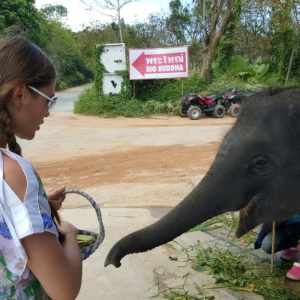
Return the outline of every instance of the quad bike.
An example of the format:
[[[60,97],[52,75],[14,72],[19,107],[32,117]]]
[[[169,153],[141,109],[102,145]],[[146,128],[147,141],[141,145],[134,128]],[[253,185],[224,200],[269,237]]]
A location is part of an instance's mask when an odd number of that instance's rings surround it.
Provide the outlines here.
[[[249,91],[245,92],[240,89],[232,89],[224,93],[223,98],[221,101],[222,105],[225,106],[227,112],[233,117],[237,117],[239,114],[241,110],[241,106],[244,105],[248,98],[254,95],[260,91]]]
[[[220,100],[220,104],[221,104],[225,107],[226,111],[227,112],[233,117],[237,117],[239,114],[241,110],[241,106],[243,103],[244,92],[240,89],[235,89],[237,90],[232,89],[230,90],[229,90],[223,94],[223,99]]]
[[[182,97],[181,103],[178,108],[179,115],[183,117],[188,116],[192,120],[199,120],[203,112],[206,116],[213,116],[217,118],[221,118],[225,116],[226,110],[224,106],[218,103],[219,100],[223,99],[223,93],[218,93],[204,96],[203,94],[197,93],[192,93],[194,94],[189,94]]]

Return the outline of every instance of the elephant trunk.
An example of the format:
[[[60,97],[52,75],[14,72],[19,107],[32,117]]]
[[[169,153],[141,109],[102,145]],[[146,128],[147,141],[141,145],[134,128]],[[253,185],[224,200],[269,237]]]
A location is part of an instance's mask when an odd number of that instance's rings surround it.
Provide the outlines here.
[[[153,224],[145,228],[132,233],[124,237],[115,244],[108,254],[105,263],[105,267],[110,264],[113,264],[117,268],[121,266],[120,262],[123,257],[129,254],[143,252],[147,251],[171,241],[175,238],[214,216],[221,214],[232,209],[229,199],[224,199],[226,194],[223,190],[224,182],[216,185],[216,180],[211,177],[208,173],[193,191],[166,215]],[[215,187],[220,187],[219,189]]]

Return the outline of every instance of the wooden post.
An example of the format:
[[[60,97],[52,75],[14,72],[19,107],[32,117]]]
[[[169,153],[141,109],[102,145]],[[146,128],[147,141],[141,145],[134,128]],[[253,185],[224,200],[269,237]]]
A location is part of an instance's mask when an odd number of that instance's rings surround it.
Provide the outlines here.
[[[277,222],[273,221],[272,226],[272,246],[271,261],[271,273],[273,273],[274,269],[274,263],[275,247],[275,239],[276,227],[276,223]]]
[[[135,86],[136,81],[134,79],[133,84],[133,96],[134,100],[136,97],[136,84]]]

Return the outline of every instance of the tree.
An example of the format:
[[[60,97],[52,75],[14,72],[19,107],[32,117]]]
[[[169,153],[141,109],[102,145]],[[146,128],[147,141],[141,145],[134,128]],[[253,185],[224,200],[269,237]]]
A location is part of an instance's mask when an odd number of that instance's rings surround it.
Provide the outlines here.
[[[83,60],[86,66],[90,70],[95,71],[94,66],[95,68],[95,59],[94,54],[95,48],[97,44],[115,43],[115,34],[111,25],[109,24],[99,26],[99,23],[97,26],[85,28],[85,29],[75,34],[77,48],[79,53]]]
[[[78,85],[84,83],[93,78],[92,72],[86,67],[82,58],[79,53],[78,46],[76,42],[75,35],[71,30],[64,27],[63,24],[62,18],[67,17],[67,9],[60,5],[48,5],[41,8],[40,12],[41,18],[40,24],[43,38],[43,49],[51,58],[55,65],[58,73],[57,82],[57,87],[60,89],[66,88],[73,85]]]
[[[291,71],[295,54],[297,52],[298,48],[300,31],[299,12],[299,6],[297,1],[292,1],[291,6],[291,13],[293,21],[294,19],[293,27],[295,34],[294,44],[293,47],[290,57],[288,69],[285,81],[285,86],[287,86]]]
[[[175,41],[175,45],[185,45],[189,44],[193,40],[201,40],[201,32],[202,28],[201,23],[201,17],[197,13],[193,11],[189,4],[184,8],[180,0],[171,0],[169,4],[171,14],[166,18],[166,25],[169,30],[176,39]]]
[[[203,6],[203,27],[204,31],[203,60],[202,69],[201,74],[204,79],[210,79],[211,67],[214,59],[215,51],[219,44],[221,39],[225,32],[231,16],[235,1],[236,0],[212,0],[210,8],[207,11],[206,6],[206,0],[203,0],[202,4]],[[198,5],[200,5],[201,1],[198,1]]]
[[[182,45],[189,45],[189,60],[191,68],[199,68],[202,63],[202,55],[201,55],[203,47],[202,45],[203,39],[202,14],[199,14],[197,5],[189,5],[188,3],[186,7],[182,6],[181,0],[171,0],[169,4],[170,10],[170,14],[166,18],[166,31],[170,38],[169,37],[170,42],[169,46]]]
[[[123,43],[123,35],[122,30],[123,20],[121,17],[121,9],[126,5],[133,2],[137,1],[139,0],[81,0],[81,2],[85,4],[90,10],[95,10],[100,12],[101,14],[109,17],[117,21],[119,28],[120,42]],[[112,14],[104,12],[107,11],[112,11]],[[102,10],[99,11],[98,7]]]
[[[136,43],[137,44],[133,45],[130,40],[131,47],[140,48],[156,48],[170,46],[175,46],[172,32],[170,32],[166,26],[166,22],[164,17],[158,14],[150,14],[148,18],[147,22],[140,23],[136,23],[133,27],[135,29],[136,39]]]
[[[273,33],[270,37],[271,46],[270,51],[270,58],[273,63],[272,66],[273,71],[277,73],[280,79],[285,79],[285,85],[288,82],[292,69],[299,74],[298,65],[293,65],[294,56],[296,54],[299,42],[299,6],[295,0],[288,0],[286,1],[273,1],[270,5],[272,9],[272,13],[270,21],[270,31]]]
[[[231,19],[233,9],[235,0],[214,0],[210,1],[206,0],[193,0],[194,7],[189,6],[183,7],[181,0],[171,0],[170,5],[171,15],[166,20],[167,28],[172,32],[176,39],[177,44],[188,44],[190,49],[190,54],[191,62],[198,62],[198,63],[193,65],[199,65],[199,58],[195,60],[194,56],[200,56],[198,52],[202,51],[202,65],[201,76],[205,79],[209,79],[211,71],[212,64],[214,60],[216,51],[223,35],[225,34],[227,26]],[[201,42],[203,46],[199,46]]]
[[[67,18],[68,12],[67,8],[62,5],[44,5],[40,10],[40,11],[44,16],[46,18],[50,20],[51,20],[63,23],[62,21],[66,16]]]
[[[268,36],[269,22],[271,11],[265,0],[253,0],[249,1],[245,0],[242,0],[242,3],[240,21],[235,23],[236,28],[235,33],[233,39],[234,45],[234,55],[237,55],[248,58],[252,64],[258,57],[262,57],[263,60],[267,60],[269,55],[270,43]]]
[[[216,68],[219,73],[222,73],[227,71],[230,64],[231,60],[231,59],[234,55],[234,51],[235,43],[234,36],[236,29],[236,25],[240,23],[240,19],[242,3],[242,0],[236,0],[230,19],[230,21],[227,26],[227,30],[226,31],[222,37],[218,48],[217,48],[215,61],[214,64],[214,68]]]
[[[39,15],[37,10],[34,5],[35,0],[0,0],[0,32],[8,28],[13,27],[18,28],[18,33],[28,38],[40,46],[41,40],[41,34],[39,22]]]

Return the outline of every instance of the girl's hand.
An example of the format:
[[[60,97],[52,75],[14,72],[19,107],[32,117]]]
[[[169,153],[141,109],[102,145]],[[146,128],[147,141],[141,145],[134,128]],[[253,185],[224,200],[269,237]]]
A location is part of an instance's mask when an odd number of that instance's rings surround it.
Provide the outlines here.
[[[74,225],[70,223],[65,221],[61,221],[61,223],[57,225],[58,229],[66,234],[66,236],[73,238],[71,237],[77,237],[77,229]],[[75,239],[76,241],[77,243],[77,239]]]
[[[47,190],[46,191],[47,196],[48,200],[52,205],[57,212],[60,208],[61,208],[62,204],[66,197],[66,195],[62,195],[62,194],[65,190],[65,187],[63,186],[56,189],[52,188],[51,188]]]

